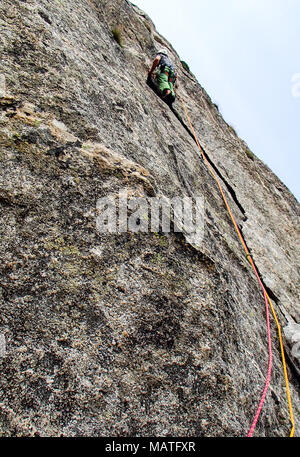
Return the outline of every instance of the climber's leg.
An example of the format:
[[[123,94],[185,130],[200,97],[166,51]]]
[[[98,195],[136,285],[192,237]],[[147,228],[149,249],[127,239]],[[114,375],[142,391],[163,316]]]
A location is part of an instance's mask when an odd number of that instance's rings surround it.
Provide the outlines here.
[[[171,92],[167,97],[163,99],[169,106],[173,106],[172,105],[175,101],[175,96],[171,95],[173,94]]]
[[[175,91],[173,83],[170,81],[169,80],[170,91],[172,95],[174,98],[175,100],[176,94],[175,96]]]
[[[163,93],[162,98],[165,98],[171,94],[171,93],[170,89],[165,89]]]
[[[163,96],[164,102],[165,100],[167,104],[171,106],[174,102],[176,97],[174,88],[173,83],[169,81],[169,85],[170,89],[166,91],[165,96]]]
[[[167,104],[171,105],[175,100],[175,93],[173,83],[169,81],[169,79],[168,75],[164,73],[160,73],[157,78],[157,81],[159,90],[161,97]]]
[[[170,92],[170,88],[168,79],[168,75],[164,73],[160,73],[157,78],[157,81],[160,92],[162,97],[167,95],[166,93],[168,90],[168,95]]]

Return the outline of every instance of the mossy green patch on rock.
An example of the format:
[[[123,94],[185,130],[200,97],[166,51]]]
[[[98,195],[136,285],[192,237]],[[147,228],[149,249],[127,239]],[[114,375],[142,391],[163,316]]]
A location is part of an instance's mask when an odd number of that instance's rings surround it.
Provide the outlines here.
[[[77,246],[68,245],[66,244],[64,239],[60,237],[52,241],[47,241],[47,238],[43,243],[43,245],[44,249],[49,250],[55,250],[65,255],[74,255],[76,256],[80,254],[79,250]]]

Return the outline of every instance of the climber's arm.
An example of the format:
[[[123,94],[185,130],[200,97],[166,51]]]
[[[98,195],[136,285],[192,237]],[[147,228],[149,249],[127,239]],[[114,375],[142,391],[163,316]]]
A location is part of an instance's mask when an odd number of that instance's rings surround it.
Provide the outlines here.
[[[161,59],[161,58],[159,55],[158,58],[157,56],[153,62],[151,69],[149,72],[149,76],[151,76],[153,72],[157,67],[158,66]]]

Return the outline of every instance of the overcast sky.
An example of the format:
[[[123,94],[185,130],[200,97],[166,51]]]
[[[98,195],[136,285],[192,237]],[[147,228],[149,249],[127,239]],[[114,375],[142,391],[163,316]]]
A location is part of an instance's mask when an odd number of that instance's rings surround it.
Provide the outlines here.
[[[187,62],[200,83],[218,106],[225,120],[234,127],[240,137],[245,140],[252,151],[272,169],[296,197],[300,202],[300,121],[300,0],[131,0],[150,16],[159,32],[169,40],[183,60]]]

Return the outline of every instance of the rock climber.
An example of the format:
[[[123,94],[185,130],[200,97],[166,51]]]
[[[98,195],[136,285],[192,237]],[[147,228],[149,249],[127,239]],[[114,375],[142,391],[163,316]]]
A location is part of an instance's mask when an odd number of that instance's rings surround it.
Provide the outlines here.
[[[175,100],[176,96],[175,92],[175,88],[177,88],[177,74],[175,70],[174,66],[168,55],[168,51],[164,48],[159,50],[153,63],[148,75],[148,81],[154,81],[158,89],[160,97],[168,104],[171,105]]]

